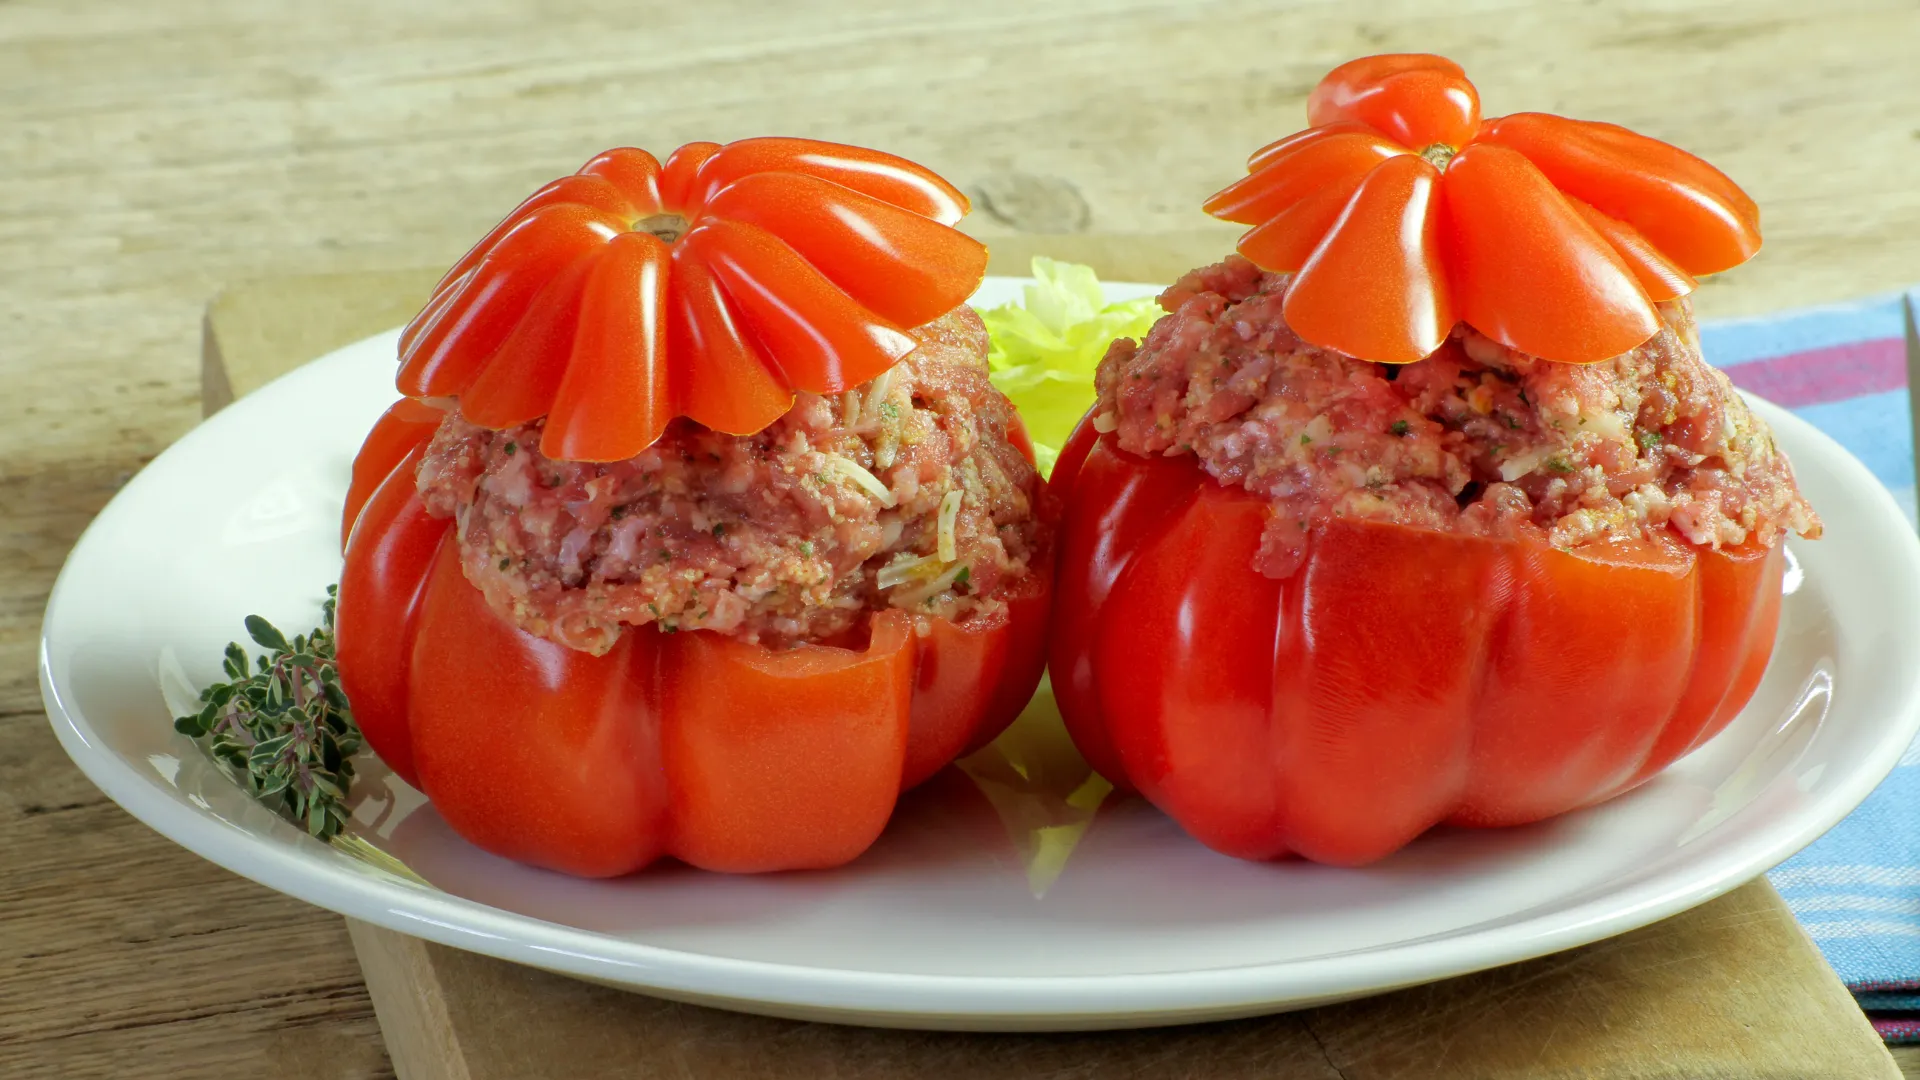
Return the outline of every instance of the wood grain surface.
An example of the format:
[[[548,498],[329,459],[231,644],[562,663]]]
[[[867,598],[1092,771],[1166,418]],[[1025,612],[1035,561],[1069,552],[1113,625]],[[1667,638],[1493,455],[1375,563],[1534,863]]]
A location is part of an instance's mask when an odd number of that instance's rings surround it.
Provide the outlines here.
[[[256,1076],[264,1059],[285,1077],[391,1076],[340,922],[233,877],[165,844],[109,804],[65,761],[45,727],[33,676],[34,636],[51,581],[74,538],[120,483],[198,419],[203,305],[227,283],[289,272],[392,271],[447,262],[531,187],[617,142],[663,149],[685,140],[784,131],[882,145],[930,162],[977,196],[979,233],[1193,229],[1195,201],[1229,178],[1246,150],[1299,125],[1304,93],[1322,70],[1359,52],[1412,49],[1446,52],[1469,65],[1492,112],[1538,107],[1627,124],[1706,154],[1766,207],[1767,247],[1759,259],[1704,288],[1700,308],[1710,316],[1887,290],[1920,277],[1920,5],[1900,2],[1556,3],[1545,0],[1372,3],[973,0],[962,4],[873,0],[539,3],[529,0],[0,0],[0,579],[0,1076]]]
[[[401,1080],[614,1080],[625,1077],[899,1080],[998,1080],[1013,1077],[1155,1080],[1526,1080],[1579,1077],[1600,1080],[1878,1080],[1899,1074],[1836,983],[1831,994],[1784,989],[1832,979],[1775,892],[1755,883],[1683,915],[1595,945],[1485,973],[1337,1006],[1240,1021],[1146,1031],[1016,1035],[880,1031],[758,1017],[669,1002],[571,980],[353,923],[352,932]]]

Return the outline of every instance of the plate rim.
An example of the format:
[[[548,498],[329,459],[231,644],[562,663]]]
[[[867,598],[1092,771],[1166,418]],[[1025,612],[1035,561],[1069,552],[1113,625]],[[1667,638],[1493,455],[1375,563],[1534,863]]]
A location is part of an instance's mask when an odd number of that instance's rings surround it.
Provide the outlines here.
[[[53,677],[49,626],[68,591],[75,558],[143,475],[181,447],[219,432],[223,416],[217,413],[170,445],[108,502],[75,542],[56,579],[39,629],[38,670],[44,705],[62,748],[95,786],[146,825],[204,859],[269,888],[346,916],[441,944],[613,985],[740,1010],[881,1026],[960,1027],[982,1030],[1061,1030],[1105,1026],[1141,1026],[1271,1012],[1386,991],[1522,961],[1624,933],[1713,899],[1757,877],[1824,833],[1850,812],[1892,771],[1920,726],[1920,670],[1905,676],[1899,715],[1889,716],[1872,751],[1832,789],[1779,826],[1729,840],[1685,872],[1672,872],[1589,900],[1485,927],[1302,959],[1175,971],[1090,975],[925,974],[821,967],[682,951],[518,914],[372,872],[351,874],[294,844],[252,834],[178,801],[116,754],[94,746],[92,725],[64,697]],[[1747,395],[1767,422],[1818,448],[1824,464],[1870,505],[1882,527],[1895,522],[1908,592],[1920,592],[1920,542],[1884,485],[1831,437],[1788,411]],[[389,329],[341,347],[270,382],[318,377],[319,361],[372,346],[397,332]],[[1143,283],[1110,283],[1117,293],[1159,289]],[[1749,811],[1744,808],[1713,827],[1726,829]],[[1004,288],[1032,280],[995,276]]]

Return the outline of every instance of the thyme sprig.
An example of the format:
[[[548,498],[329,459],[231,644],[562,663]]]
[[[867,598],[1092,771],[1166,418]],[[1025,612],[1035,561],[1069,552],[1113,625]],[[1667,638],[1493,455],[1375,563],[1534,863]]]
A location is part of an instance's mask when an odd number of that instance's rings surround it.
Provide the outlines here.
[[[217,761],[230,767],[252,796],[324,841],[339,835],[347,821],[346,801],[354,776],[353,757],[362,741],[338,679],[333,634],[336,587],[329,587],[321,627],[290,640],[263,617],[250,615],[245,622],[251,640],[268,654],[251,658],[238,642],[227,645],[223,668],[230,681],[210,686],[199,695],[204,706],[198,714],[176,718],[175,729],[203,743]]]

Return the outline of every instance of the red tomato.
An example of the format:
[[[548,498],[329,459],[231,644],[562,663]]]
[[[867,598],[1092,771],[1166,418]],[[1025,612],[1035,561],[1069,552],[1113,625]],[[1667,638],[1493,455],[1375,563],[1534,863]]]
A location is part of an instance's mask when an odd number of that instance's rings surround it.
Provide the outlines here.
[[[758,432],[789,409],[795,390],[830,394],[867,381],[894,365],[913,345],[904,330],[926,323],[967,300],[985,274],[986,248],[952,227],[968,210],[967,198],[936,174],[905,159],[873,150],[803,139],[758,137],[729,144],[691,143],[660,163],[643,149],[612,149],[530,196],[452,268],[401,337],[399,389],[415,398],[458,398],[465,418],[496,430],[547,416],[541,451],[549,457],[580,461],[620,461],[644,451],[677,415],[730,435]]]
[[[354,460],[342,521],[341,545],[345,548],[352,528],[366,502],[394,468],[437,430],[445,415],[439,410],[411,398],[402,398],[387,409],[376,422]]]
[[[427,516],[414,477],[430,428],[412,427],[413,441],[383,477],[374,474],[392,456],[397,420],[383,419],[358,460],[348,506],[360,508],[348,542],[335,619],[340,676],[367,742],[394,771],[425,793],[453,829],[486,851],[581,876],[615,876],[667,855],[706,869],[741,872],[834,866],[857,857],[879,835],[900,793],[998,734],[1023,708],[1042,673],[1050,595],[1050,569],[1037,567],[1002,615],[958,624],[932,618],[919,633],[913,617],[899,611],[876,614],[860,648],[809,645],[777,651],[699,631],[677,634],[630,628],[611,652],[599,658],[534,637],[498,618],[462,574],[451,521]]]
[[[1051,657],[1054,689],[1070,732],[1091,763],[1117,785],[1134,787],[1204,843],[1230,855],[1264,860],[1292,852],[1320,862],[1354,866],[1384,857],[1436,824],[1514,825],[1549,817],[1623,793],[1720,730],[1749,699],[1771,652],[1780,609],[1781,549],[1696,550],[1677,542],[1618,544],[1564,551],[1530,540],[1495,541],[1338,518],[1315,529],[1302,569],[1280,582],[1251,569],[1270,507],[1258,497],[1216,483],[1190,458],[1137,458],[1082,424],[1053,474],[1066,503]]]
[[[1522,352],[1556,361],[1591,363],[1627,352],[1650,338],[1659,324],[1652,305],[1691,292],[1697,276],[1729,269],[1751,256],[1760,246],[1757,206],[1731,180],[1696,156],[1617,126],[1532,113],[1482,120],[1478,93],[1458,65],[1439,56],[1403,54],[1360,58],[1330,72],[1308,98],[1309,128],[1258,150],[1248,161],[1249,175],[1209,198],[1203,208],[1219,218],[1253,226],[1238,245],[1240,253],[1266,270],[1299,274],[1284,315],[1308,342],[1366,360],[1404,364],[1429,356],[1458,319]]]

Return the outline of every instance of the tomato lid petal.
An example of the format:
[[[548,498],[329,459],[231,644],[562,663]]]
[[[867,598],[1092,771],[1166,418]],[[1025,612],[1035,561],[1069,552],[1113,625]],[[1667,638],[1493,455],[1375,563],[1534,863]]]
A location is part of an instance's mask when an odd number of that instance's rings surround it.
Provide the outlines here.
[[[1328,184],[1355,183],[1375,166],[1390,157],[1409,154],[1407,150],[1378,135],[1364,132],[1337,131],[1319,139],[1302,141],[1287,152],[1269,159],[1261,169],[1210,197],[1202,206],[1208,213],[1223,220],[1252,225],[1262,223]]]
[[[1647,341],[1660,327],[1659,317],[1631,269],[1601,234],[1555,188],[1527,158],[1504,146],[1478,143],[1454,158],[1442,181],[1441,245],[1458,316],[1486,336],[1527,354],[1561,362],[1592,363],[1620,355]]]
[[[451,267],[436,287],[436,291],[469,272],[475,267],[526,219],[541,209],[556,206],[571,206],[596,211],[610,222],[624,222],[641,215],[641,210],[610,180],[603,176],[573,174],[548,183],[517,206]],[[590,168],[601,159],[597,158],[587,164]]]
[[[717,432],[743,436],[763,429],[790,410],[795,396],[763,361],[736,320],[725,292],[708,268],[712,254],[706,247],[709,230],[694,230],[673,251],[671,350],[674,378],[683,391],[682,410],[691,419]]]
[[[578,171],[577,176],[603,179],[625,200],[631,213],[642,216],[659,212],[662,204],[660,186],[661,165],[651,153],[637,148],[625,147],[605,151],[592,159]]]
[[[741,140],[724,146],[700,165],[691,195],[702,206],[728,184],[750,173],[773,171],[799,172],[829,180],[949,226],[958,222],[971,208],[966,196],[935,173],[904,158],[874,150],[806,139],[767,137]]]
[[[1587,220],[1611,245],[1635,276],[1650,300],[1659,303],[1690,294],[1697,286],[1697,281],[1667,258],[1632,226],[1602,213],[1580,200],[1566,195],[1567,202]]]
[[[933,220],[824,179],[800,173],[770,172],[744,177],[720,191],[707,205],[707,213],[721,219],[754,225],[778,237],[847,294],[885,320],[904,327],[924,324],[966,301],[984,275],[988,250],[977,240]]]
[[[693,188],[698,172],[705,162],[721,149],[721,144],[710,142],[693,142],[682,145],[671,154],[663,167],[659,185],[663,208],[669,211],[691,215],[700,208],[692,204]]]
[[[675,411],[668,379],[666,306],[669,277],[669,248],[662,240],[646,232],[627,232],[613,239],[599,256],[582,289],[576,336],[544,430],[541,450],[547,457],[577,461],[619,461],[638,455],[660,437]]]
[[[1363,179],[1336,221],[1289,286],[1283,309],[1285,320],[1305,340],[1363,359],[1392,363],[1409,363],[1427,357],[1445,341],[1455,322],[1438,250],[1437,234],[1439,171],[1423,158],[1404,154],[1379,165]]]
[[[1267,144],[1248,158],[1248,174],[1207,199],[1202,208],[1216,217],[1250,226],[1237,250],[1266,271],[1306,276],[1290,285],[1288,317],[1305,340],[1380,360],[1436,338],[1425,318],[1450,312],[1516,349],[1552,360],[1587,363],[1617,355],[1647,340],[1661,324],[1653,305],[1690,294],[1698,276],[1737,266],[1760,247],[1759,214],[1752,200],[1727,176],[1696,156],[1621,127],[1534,113],[1482,119],[1477,91],[1457,63],[1429,54],[1393,54],[1356,59],[1329,72],[1308,98],[1309,128]],[[1410,193],[1437,178],[1438,201]],[[1437,239],[1416,243],[1412,238],[1434,224],[1437,205]],[[1375,224],[1355,219],[1359,212],[1389,215]],[[1402,158],[1424,160],[1429,172]]]
[[[579,323],[584,282],[602,254],[591,251],[554,276],[529,304],[523,317],[492,354],[477,377],[460,395],[461,415],[472,423],[498,430],[529,422],[549,412],[567,367]]]
[[[1761,243],[1758,206],[1726,175],[1691,153],[1616,125],[1573,120],[1541,113],[1521,113],[1491,121],[1481,141],[1505,146],[1525,156],[1559,189],[1611,217],[1631,225],[1672,262],[1691,275],[1713,274],[1741,264],[1757,252]]]
[[[1247,168],[1250,173],[1259,171],[1269,164],[1310,142],[1338,134],[1375,134],[1367,125],[1352,121],[1337,121],[1308,128],[1266,145],[1249,156]]]
[[[471,277],[412,345],[403,362],[399,382],[401,391],[411,396],[442,397],[460,395],[524,315],[528,304],[546,285],[548,281],[575,260],[619,233],[620,226],[594,209],[576,204],[561,203],[543,206],[520,220],[473,268]]]
[[[458,399],[462,416],[485,427],[506,428],[546,418],[542,444],[550,456],[593,462],[633,457],[661,435],[676,415],[737,436],[761,430],[791,408],[796,390],[828,394],[873,379],[915,345],[903,329],[932,321],[964,303],[985,275],[986,247],[951,227],[968,208],[964,195],[929,170],[895,155],[814,140],[766,138],[727,144],[687,143],[661,163],[644,149],[608,150],[523,201],[450,269],[401,336],[398,384],[412,398]]]
[[[1276,272],[1292,272],[1302,267],[1340,217],[1354,193],[1369,173],[1357,173],[1349,179],[1330,181],[1245,233],[1237,244],[1238,252],[1260,267]]]
[[[1427,54],[1389,54],[1361,58],[1339,66],[1322,79],[1308,98],[1308,123],[1317,125],[1343,121],[1359,122],[1416,151],[1435,144],[1459,148],[1472,139],[1480,124],[1479,94],[1458,64],[1445,58]]]
[[[871,379],[892,366],[916,345],[912,338],[866,309],[837,287],[782,240],[755,226],[719,219],[696,227],[709,233],[705,241],[710,247],[709,268],[724,289],[741,321],[764,349],[764,358],[793,388],[813,393],[837,393]]]

